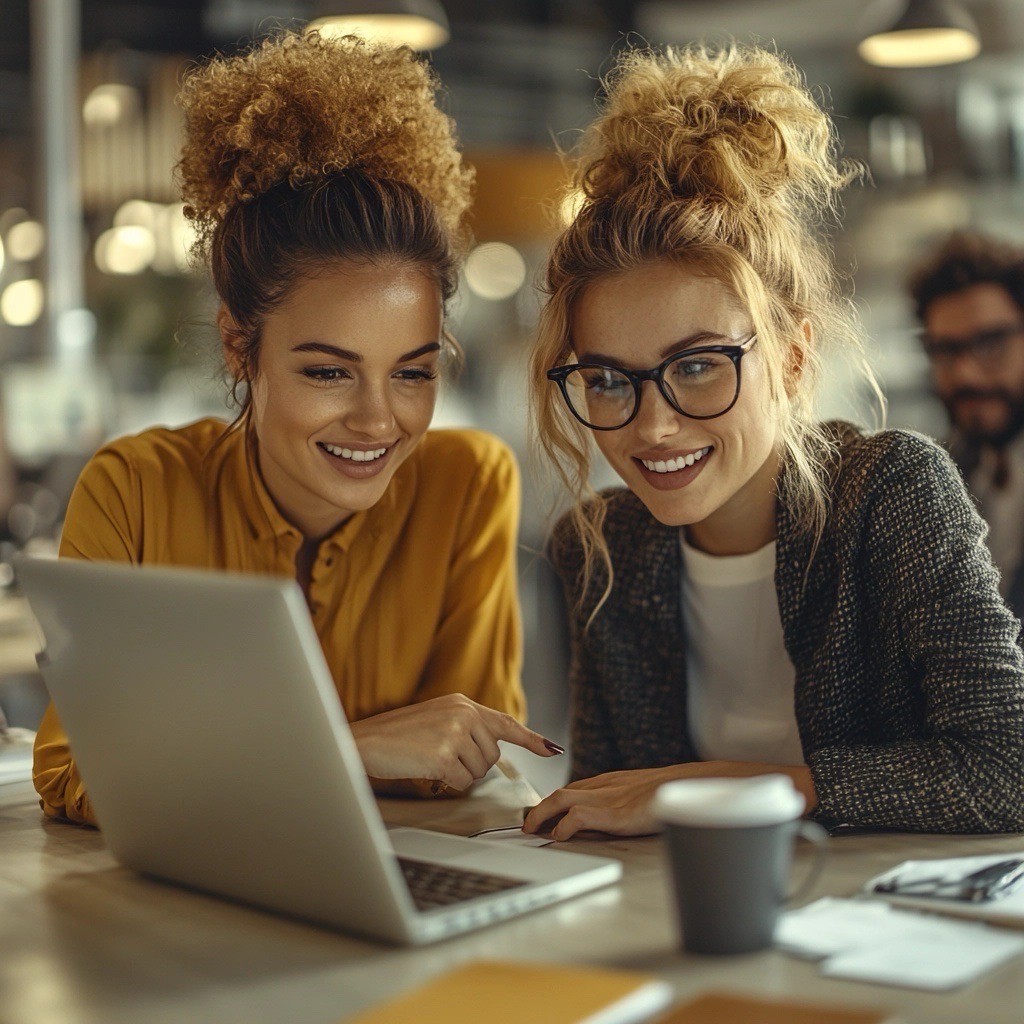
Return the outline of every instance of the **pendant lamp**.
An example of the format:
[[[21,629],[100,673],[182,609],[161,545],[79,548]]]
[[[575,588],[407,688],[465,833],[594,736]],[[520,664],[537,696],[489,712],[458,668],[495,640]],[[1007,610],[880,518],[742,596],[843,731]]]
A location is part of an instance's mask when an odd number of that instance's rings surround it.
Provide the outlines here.
[[[431,51],[445,44],[450,38],[449,23],[444,9],[437,0],[325,0],[317,4],[317,16],[308,24],[308,30],[315,30],[328,38],[352,34],[389,43],[396,46],[405,45],[417,51]]]
[[[981,48],[977,25],[963,5],[955,0],[909,0],[899,18],[888,27],[882,28],[863,39],[858,47],[859,54],[867,63],[885,67],[904,68],[936,66],[966,61],[976,56]]]

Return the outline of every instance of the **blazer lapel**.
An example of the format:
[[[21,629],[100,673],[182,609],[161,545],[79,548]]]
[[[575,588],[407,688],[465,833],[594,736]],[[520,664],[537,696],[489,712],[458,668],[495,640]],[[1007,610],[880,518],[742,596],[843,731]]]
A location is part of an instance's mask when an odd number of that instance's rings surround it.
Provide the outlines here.
[[[822,644],[829,631],[828,617],[834,609],[837,580],[829,567],[832,560],[827,532],[816,543],[812,532],[798,518],[786,500],[784,485],[777,503],[776,588],[785,647],[795,670],[794,707],[799,732],[804,750],[813,749],[830,712],[829,702],[835,698],[816,683],[820,676],[815,663],[822,655]],[[831,505],[831,483],[829,487]]]
[[[610,688],[622,694],[631,724],[630,735],[616,737],[630,767],[666,765],[695,759],[687,725],[686,651],[681,592],[682,557],[677,529],[660,524],[635,497],[631,497],[627,546],[618,550],[615,559],[615,586],[607,623],[628,637],[626,663],[620,662],[625,677]]]

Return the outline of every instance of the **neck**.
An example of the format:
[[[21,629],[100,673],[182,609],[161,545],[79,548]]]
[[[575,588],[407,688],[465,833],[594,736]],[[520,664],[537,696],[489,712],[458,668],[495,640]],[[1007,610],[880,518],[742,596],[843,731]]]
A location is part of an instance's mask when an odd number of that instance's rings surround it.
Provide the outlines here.
[[[776,538],[776,486],[781,464],[779,453],[775,449],[748,482],[721,507],[703,521],[685,527],[688,544],[708,554],[720,556],[748,554],[760,549]]]
[[[270,498],[279,512],[286,521],[298,530],[306,544],[316,545],[323,539],[332,533],[353,514],[328,506],[311,495],[296,493],[295,484],[272,459],[262,458],[258,445],[254,444],[252,450],[256,469]]]

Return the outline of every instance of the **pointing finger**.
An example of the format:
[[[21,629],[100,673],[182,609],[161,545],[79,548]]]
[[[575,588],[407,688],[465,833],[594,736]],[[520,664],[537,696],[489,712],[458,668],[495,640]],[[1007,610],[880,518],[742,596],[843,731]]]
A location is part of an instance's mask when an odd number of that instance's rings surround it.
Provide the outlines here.
[[[511,742],[523,747],[540,756],[549,757],[565,753],[563,748],[523,725],[510,715],[480,706],[482,717],[495,739]]]

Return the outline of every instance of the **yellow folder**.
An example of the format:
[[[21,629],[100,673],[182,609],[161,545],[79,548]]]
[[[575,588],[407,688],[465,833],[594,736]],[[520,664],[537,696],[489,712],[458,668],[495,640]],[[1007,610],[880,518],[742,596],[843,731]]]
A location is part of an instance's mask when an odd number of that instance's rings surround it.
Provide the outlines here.
[[[481,1024],[524,1024],[582,1024],[600,1019],[601,1024],[635,1024],[649,1020],[672,1001],[672,988],[666,983],[649,975],[572,966],[552,966],[523,962],[482,961],[470,963],[445,974],[414,991],[349,1019],[347,1024]]]

